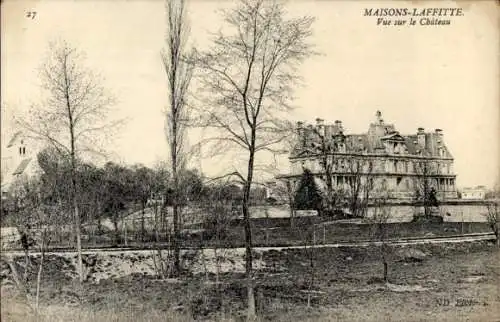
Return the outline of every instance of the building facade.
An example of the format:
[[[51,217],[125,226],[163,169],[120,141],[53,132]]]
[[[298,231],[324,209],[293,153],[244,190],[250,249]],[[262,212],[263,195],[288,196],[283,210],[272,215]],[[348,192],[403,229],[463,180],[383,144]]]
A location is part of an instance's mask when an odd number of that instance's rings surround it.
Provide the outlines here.
[[[279,176],[296,184],[306,168],[312,172],[323,189],[328,186],[326,180],[331,179],[331,186],[338,191],[354,191],[353,185],[367,186],[365,195],[369,198],[374,197],[376,191],[386,191],[391,199],[403,201],[417,200],[419,197],[432,190],[440,201],[457,199],[456,178],[453,167],[454,159],[444,141],[443,132],[440,128],[428,133],[422,128],[418,128],[417,133],[406,135],[400,134],[393,124],[384,123],[381,112],[377,111],[375,120],[370,124],[366,134],[345,134],[341,121],[336,121],[332,124],[325,124],[322,119],[317,119],[315,124],[306,125],[302,122],[297,123],[295,146],[290,153],[289,160],[291,165],[290,174]]]
[[[482,186],[478,186],[474,188],[463,188],[460,193],[461,195],[461,199],[468,200],[482,200],[486,199],[487,190],[486,187]]]

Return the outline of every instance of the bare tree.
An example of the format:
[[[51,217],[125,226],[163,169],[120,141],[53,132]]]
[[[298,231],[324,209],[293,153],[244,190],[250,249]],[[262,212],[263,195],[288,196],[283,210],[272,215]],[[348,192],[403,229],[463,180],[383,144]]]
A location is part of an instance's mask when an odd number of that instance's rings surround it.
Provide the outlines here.
[[[265,151],[274,153],[280,144],[290,134],[292,127],[285,119],[286,115],[292,108],[290,104],[294,85],[298,79],[297,67],[313,53],[308,40],[311,35],[311,27],[314,19],[309,17],[287,18],[284,5],[275,1],[251,0],[242,0],[232,9],[222,12],[227,27],[224,32],[220,31],[215,37],[212,47],[197,57],[196,63],[199,68],[200,97],[201,126],[211,129],[211,137],[206,139],[204,143],[216,143],[211,150],[216,152],[233,147],[241,149],[247,155],[244,159],[246,171],[238,173],[244,187],[242,208],[245,230],[247,289],[248,297],[248,318],[255,317],[255,305],[252,266],[252,237],[249,208],[250,192],[254,178],[257,153]]]
[[[300,238],[304,241],[304,251],[306,256],[308,260],[308,277],[307,288],[301,291],[307,295],[307,307],[311,307],[311,302],[313,298],[322,292],[315,290],[317,282],[316,280],[317,276],[317,250],[316,229],[316,225],[313,224],[309,230],[299,230],[299,234]]]
[[[51,145],[64,157],[69,160],[71,171],[69,180],[70,184],[71,204],[77,244],[78,258],[78,272],[81,283],[84,279],[82,257],[81,250],[81,224],[80,207],[77,196],[78,179],[77,174],[78,160],[86,151],[103,155],[104,151],[100,148],[99,139],[104,139],[98,133],[105,134],[120,122],[108,122],[110,109],[113,103],[113,99],[105,90],[101,84],[100,77],[84,66],[84,54],[63,41],[59,43],[51,44],[48,58],[41,68],[41,76],[42,86],[48,95],[43,103],[34,105],[31,114],[31,118],[18,120],[18,124],[27,131],[28,135]]]
[[[166,45],[162,54],[162,58],[167,78],[168,85],[169,103],[166,109],[166,126],[167,138],[170,151],[171,172],[173,181],[173,216],[174,236],[173,240],[174,248],[174,265],[176,274],[180,274],[180,216],[181,208],[178,203],[179,195],[179,174],[183,169],[185,165],[185,157],[184,152],[186,123],[188,116],[186,102],[186,96],[192,76],[193,66],[186,61],[184,55],[186,42],[189,29],[185,17],[185,0],[169,0],[166,2],[167,22]]]
[[[204,221],[205,229],[207,234],[206,238],[211,244],[215,256],[216,276],[216,280],[217,288],[220,282],[221,260],[224,256],[224,252],[223,252],[230,228],[231,222],[237,218],[240,211],[240,200],[232,198],[230,191],[230,186],[228,182],[206,186],[207,192],[202,207],[202,209],[206,212],[207,216]]]
[[[14,259],[6,258],[6,259],[18,288],[26,297],[29,301],[31,299],[29,281],[28,275],[30,270],[31,261],[29,259],[30,255],[29,251],[33,246],[38,250],[40,257],[37,270],[35,295],[33,308],[37,317],[39,310],[39,303],[45,254],[54,232],[57,230],[57,223],[61,221],[57,201],[54,197],[54,193],[57,193],[57,188],[37,177],[33,178],[29,178],[25,177],[18,180],[13,188],[13,196],[17,205],[16,214],[16,225],[22,232],[21,241],[25,250],[25,257],[24,278],[20,280]],[[28,245],[27,239],[31,241]]]
[[[433,175],[435,172],[432,161],[426,158],[422,158],[424,159],[414,161],[414,167],[415,173],[413,186],[414,190],[414,198],[416,202],[418,208],[421,204],[424,208],[424,216],[427,218],[433,215],[434,211],[433,210],[439,206],[437,195],[433,181],[434,180]]]
[[[373,190],[374,186],[373,180],[371,176],[373,169],[373,162],[366,160],[362,157],[353,157],[349,162],[347,175],[348,181],[348,188],[346,196],[349,209],[353,217],[365,217],[372,190]]]
[[[387,203],[390,195],[386,187],[381,187],[375,194],[373,201],[373,211],[372,216],[367,220],[372,226],[371,234],[373,240],[379,244],[380,256],[383,266],[383,276],[384,282],[388,283],[388,270],[389,256],[391,251],[391,247],[388,241],[388,233],[387,224],[391,215],[391,206]]]
[[[324,209],[327,213],[332,214],[338,205],[342,194],[340,190],[336,189],[333,182],[336,161],[335,154],[338,150],[336,147],[335,140],[326,136],[324,132],[315,127],[312,129],[317,139],[315,146],[319,156],[319,164],[321,168],[322,176],[325,186],[324,196],[323,200],[324,204]],[[319,118],[317,121],[321,121]]]

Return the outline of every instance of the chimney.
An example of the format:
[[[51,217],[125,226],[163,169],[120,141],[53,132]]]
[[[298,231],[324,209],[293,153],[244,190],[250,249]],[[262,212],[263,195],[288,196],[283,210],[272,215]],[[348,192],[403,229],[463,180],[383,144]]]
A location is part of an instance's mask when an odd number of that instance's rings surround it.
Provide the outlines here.
[[[299,141],[303,148],[306,144],[306,139],[304,131],[304,126],[303,128],[304,123],[300,121],[299,120],[296,124],[296,127],[298,138]]]
[[[384,122],[382,118],[382,114],[378,109],[376,112],[376,123],[381,124],[385,123]]]
[[[335,124],[339,132],[343,131],[342,123],[343,122],[339,120],[335,120]]]
[[[435,130],[436,135],[439,135],[437,136],[442,137],[443,133],[442,129],[438,129],[440,128],[436,129]]]
[[[303,135],[304,131],[304,126],[303,128],[304,123],[300,121],[299,120],[296,124],[296,126],[297,132],[299,136]]]
[[[316,127],[319,134],[325,136],[325,131],[324,120],[320,118],[316,118]]]
[[[420,127],[419,127],[417,131],[417,137],[418,145],[421,147],[425,148],[426,142],[424,128]]]

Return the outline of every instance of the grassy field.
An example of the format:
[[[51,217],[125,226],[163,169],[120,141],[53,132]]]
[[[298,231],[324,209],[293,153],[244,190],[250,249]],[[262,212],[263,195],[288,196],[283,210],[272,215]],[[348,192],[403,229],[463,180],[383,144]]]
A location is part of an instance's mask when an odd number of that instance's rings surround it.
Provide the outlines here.
[[[488,242],[468,243],[434,245],[430,244],[392,248],[389,258],[389,283],[382,283],[382,266],[377,248],[336,248],[298,249],[282,251],[269,251],[256,255],[262,264],[255,277],[257,307],[260,321],[500,321],[500,293],[499,288],[500,250]],[[87,282],[80,286],[72,277],[74,272],[70,262],[59,257],[48,257],[41,296],[41,321],[180,321],[203,320],[238,321],[243,319],[246,295],[242,272],[227,272],[219,274],[220,284],[215,284],[215,274],[187,272],[180,280],[161,280],[139,271],[127,276],[118,276],[92,283]],[[2,289],[2,321],[34,321],[35,317],[13,286],[7,283],[3,266]]]

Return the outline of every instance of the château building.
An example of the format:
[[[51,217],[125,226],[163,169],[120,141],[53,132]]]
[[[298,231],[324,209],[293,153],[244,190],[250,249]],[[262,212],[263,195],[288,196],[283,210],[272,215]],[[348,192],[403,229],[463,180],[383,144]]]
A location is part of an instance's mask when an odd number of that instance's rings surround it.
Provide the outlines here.
[[[384,123],[381,112],[377,111],[375,121],[370,124],[366,133],[360,134],[349,134],[344,132],[342,122],[337,120],[332,124],[325,124],[322,119],[316,119],[316,124],[307,125],[302,122],[297,122],[296,143],[289,156],[291,167],[290,173],[279,177],[297,184],[306,168],[317,177],[317,181],[325,189],[327,177],[332,180],[331,184],[337,191],[352,191],[352,186],[355,182],[370,183],[370,193],[365,195],[369,198],[374,196],[374,192],[383,190],[393,199],[401,201],[417,200],[426,191],[434,190],[439,201],[457,199],[456,178],[453,167],[454,159],[444,141],[443,132],[440,128],[428,133],[422,128],[418,128],[415,134],[400,134],[393,124]],[[325,175],[326,170],[331,172],[330,176]]]

